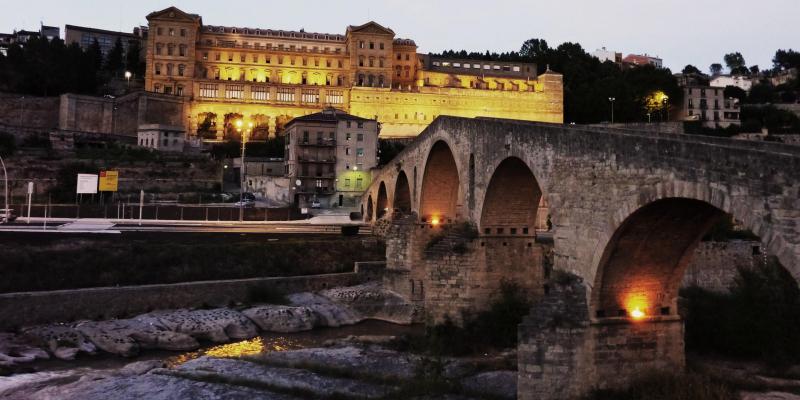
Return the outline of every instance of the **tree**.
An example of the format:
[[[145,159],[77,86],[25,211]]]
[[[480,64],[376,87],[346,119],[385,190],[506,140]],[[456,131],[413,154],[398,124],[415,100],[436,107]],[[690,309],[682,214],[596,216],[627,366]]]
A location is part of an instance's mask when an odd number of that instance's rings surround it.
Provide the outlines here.
[[[783,70],[794,68],[800,68],[800,52],[797,52],[791,49],[787,50],[780,49],[776,51],[773,61],[774,69],[778,71]]]
[[[124,56],[124,51],[122,43],[121,38],[118,37],[114,45],[111,50],[107,54],[104,67],[108,71],[112,72],[117,72],[122,70],[124,66],[123,60]]]
[[[729,85],[725,87],[724,92],[724,98],[735,98],[739,99],[740,103],[746,101],[747,96],[747,92],[742,89],[738,87]]]
[[[97,39],[94,39],[92,43],[89,47],[86,52],[88,55],[93,67],[93,71],[98,71],[101,69],[103,60],[101,48]]]
[[[690,64],[688,64],[683,68],[682,73],[686,74],[693,73],[700,74],[701,72],[698,68]]]
[[[760,69],[758,65],[754,65],[749,68],[751,74],[755,76],[755,75],[759,75],[760,71]]]
[[[747,68],[746,63],[741,53],[737,52],[729,53],[724,56],[725,63],[729,70],[731,74],[735,74],[740,75],[749,73],[749,70]]]
[[[776,93],[775,89],[772,84],[767,81],[752,86],[749,94],[747,99],[748,103],[754,104],[775,103]]]
[[[134,40],[129,43],[128,50],[126,54],[125,66],[127,70],[134,74],[134,76],[143,76],[144,72],[145,66],[141,59],[141,49],[140,44],[138,40]]]
[[[721,74],[723,68],[721,64],[717,63],[714,63],[710,65],[710,72],[712,76],[717,76]]]

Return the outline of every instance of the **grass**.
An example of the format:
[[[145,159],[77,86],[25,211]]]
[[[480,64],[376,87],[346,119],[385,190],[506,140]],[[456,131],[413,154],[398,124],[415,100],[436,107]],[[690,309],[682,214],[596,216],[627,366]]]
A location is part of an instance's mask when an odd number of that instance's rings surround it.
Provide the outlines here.
[[[710,376],[694,372],[676,373],[654,373],[646,375],[634,382],[628,388],[613,390],[596,390],[584,398],[584,400],[727,400],[739,398],[735,388],[726,382]]]

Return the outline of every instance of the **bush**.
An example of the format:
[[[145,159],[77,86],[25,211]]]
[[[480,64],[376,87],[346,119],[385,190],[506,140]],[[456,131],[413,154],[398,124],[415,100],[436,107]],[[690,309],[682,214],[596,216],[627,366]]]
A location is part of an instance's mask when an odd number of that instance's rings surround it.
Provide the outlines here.
[[[775,367],[800,362],[800,341],[796,340],[797,328],[800,324],[800,290],[796,281],[773,257],[766,264],[752,269],[739,269],[739,275],[729,293],[724,294],[714,293],[698,288],[690,288],[682,291],[681,295],[687,299],[688,306],[686,320],[686,345],[688,350],[699,353],[712,353],[732,357],[764,361]]]

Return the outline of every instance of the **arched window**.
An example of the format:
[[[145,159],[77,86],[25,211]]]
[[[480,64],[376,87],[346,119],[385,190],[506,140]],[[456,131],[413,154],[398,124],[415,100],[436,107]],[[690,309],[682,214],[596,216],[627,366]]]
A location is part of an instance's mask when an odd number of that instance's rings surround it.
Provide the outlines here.
[[[174,44],[170,43],[167,48],[167,55],[172,56],[174,53]]]
[[[337,76],[337,86],[343,86],[343,80],[342,76]]]
[[[359,66],[362,67],[364,66],[364,56],[359,56]]]
[[[358,77],[358,86],[363,86],[364,84],[364,76],[363,74],[359,74]]]
[[[368,77],[368,86],[374,86],[375,79],[374,75],[371,75],[371,73]]]
[[[384,58],[382,57],[380,58],[379,59],[379,67],[384,67]]]
[[[402,69],[402,67],[398,65],[398,66],[395,67],[397,77],[401,77]]]
[[[369,60],[369,67],[374,67],[374,57],[370,57]]]
[[[378,86],[383,87],[384,85],[384,77],[383,75],[379,75],[378,80]]]

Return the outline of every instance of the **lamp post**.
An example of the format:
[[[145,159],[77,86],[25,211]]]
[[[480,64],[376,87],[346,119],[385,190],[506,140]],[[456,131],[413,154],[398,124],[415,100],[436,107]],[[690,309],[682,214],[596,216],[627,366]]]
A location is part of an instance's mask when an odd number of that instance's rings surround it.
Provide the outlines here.
[[[664,117],[663,122],[667,122],[669,117],[668,110],[668,103],[669,97],[666,95],[664,95],[663,100],[663,109]]]
[[[613,125],[614,121],[614,103],[616,99],[615,97],[609,97],[608,99],[611,104],[611,122]]]
[[[129,90],[130,88],[130,80],[132,76],[132,73],[129,71],[125,71],[124,75],[127,81],[127,86]]]
[[[0,155],[0,166],[2,166],[4,177],[4,221],[7,221],[10,215],[8,200],[8,180],[7,173],[4,162]]]

